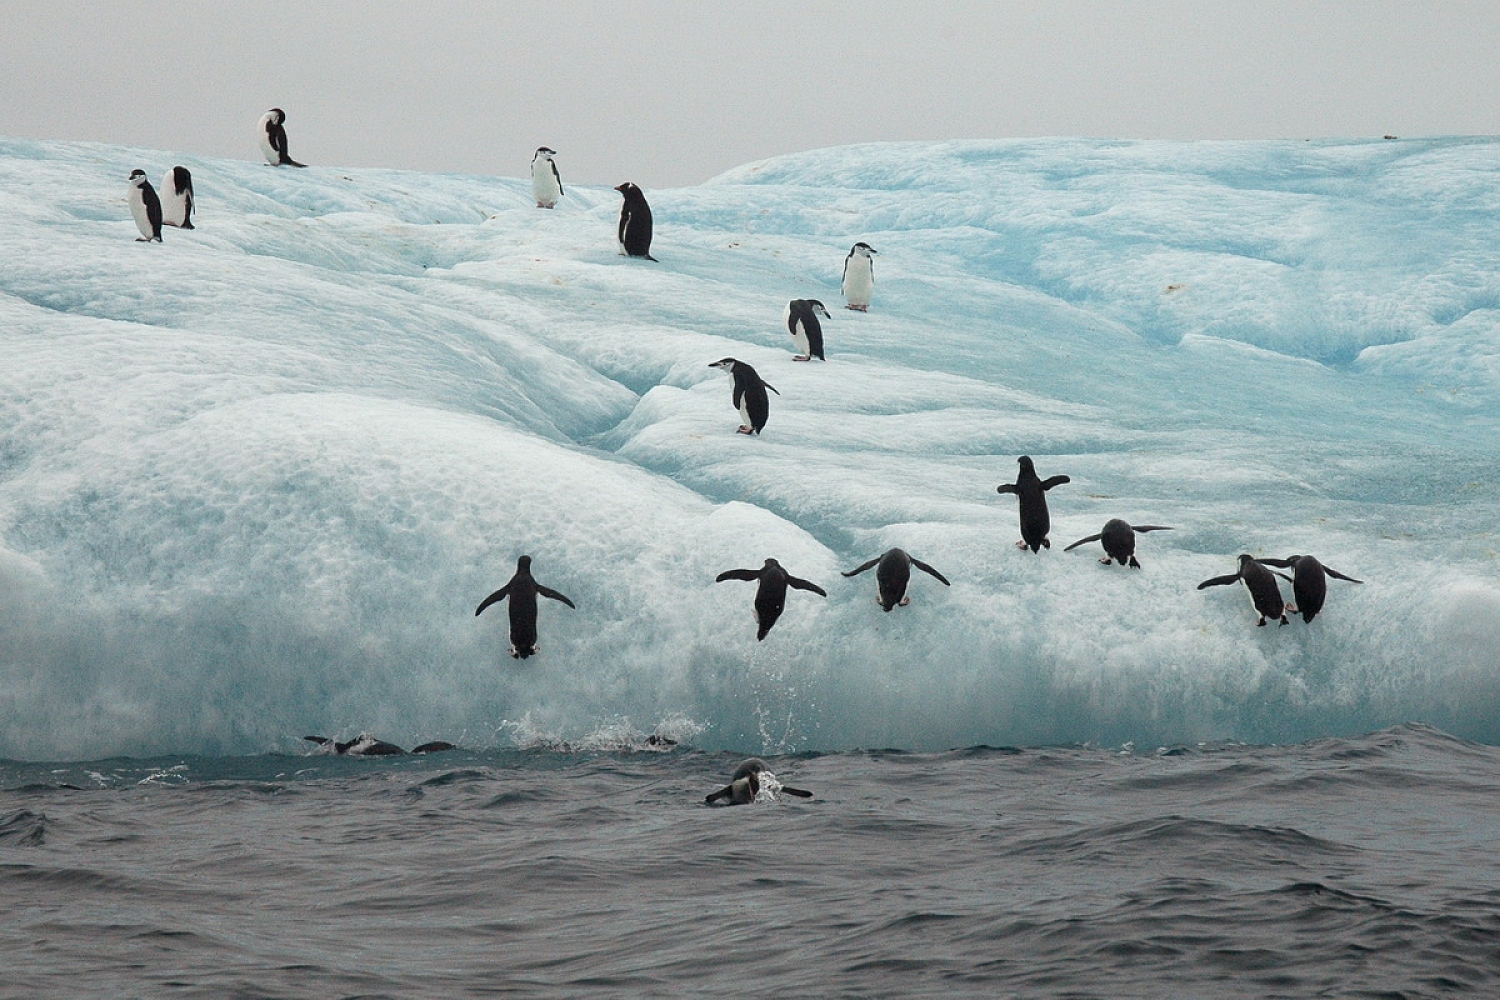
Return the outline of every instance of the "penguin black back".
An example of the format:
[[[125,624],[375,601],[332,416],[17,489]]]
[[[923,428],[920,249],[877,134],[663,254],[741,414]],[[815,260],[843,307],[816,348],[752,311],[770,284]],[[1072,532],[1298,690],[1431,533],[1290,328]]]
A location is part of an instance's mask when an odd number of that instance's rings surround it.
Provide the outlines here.
[[[508,599],[512,648],[511,657],[519,659],[527,658],[537,652],[537,631],[538,595],[556,600],[576,609],[576,605],[564,595],[535,581],[530,570],[532,560],[529,555],[523,555],[518,560],[516,572],[504,587],[488,596],[475,611],[476,617],[497,601]]]
[[[1035,553],[1044,547],[1050,548],[1050,541],[1047,536],[1050,530],[1050,518],[1045,493],[1053,487],[1070,482],[1070,477],[1061,474],[1042,481],[1035,471],[1033,460],[1028,456],[1021,456],[1018,460],[1019,469],[1016,483],[997,486],[997,493],[1013,493],[1018,496],[1020,525],[1022,541],[1016,544],[1021,548],[1029,548]]]

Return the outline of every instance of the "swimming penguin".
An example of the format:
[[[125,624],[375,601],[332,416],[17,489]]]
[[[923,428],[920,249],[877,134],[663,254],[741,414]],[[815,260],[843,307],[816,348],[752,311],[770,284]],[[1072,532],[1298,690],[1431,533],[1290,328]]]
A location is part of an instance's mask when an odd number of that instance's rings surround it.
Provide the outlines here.
[[[865,242],[857,242],[846,257],[842,285],[843,293],[846,299],[846,309],[864,312],[868,311],[873,289],[873,263],[870,257],[878,252]]]
[[[1320,563],[1314,556],[1293,555],[1284,559],[1267,558],[1259,561],[1265,565],[1293,569],[1292,580],[1296,607],[1288,607],[1288,611],[1301,614],[1306,622],[1310,622],[1320,611],[1326,600],[1327,582],[1329,576],[1359,585],[1362,581],[1354,579]]]
[[[758,625],[757,641],[763,641],[783,611],[788,587],[813,592],[827,598],[826,591],[811,582],[791,576],[775,559],[767,558],[761,570],[738,569],[722,572],[716,578],[715,583],[729,580],[760,581],[753,604]]]
[[[1264,626],[1268,618],[1277,618],[1282,626],[1288,623],[1286,612],[1289,608],[1282,598],[1276,577],[1288,578],[1267,568],[1249,554],[1240,554],[1238,571],[1234,574],[1208,579],[1199,584],[1197,589],[1201,590],[1211,586],[1229,585],[1242,580],[1249,593],[1254,609],[1260,616],[1256,626]]]
[[[1132,568],[1140,568],[1140,564],[1134,555],[1136,542],[1135,533],[1162,530],[1175,530],[1167,526],[1145,525],[1134,526],[1121,519],[1110,519],[1105,525],[1100,533],[1083,538],[1067,546],[1063,551],[1069,551],[1084,544],[1095,541],[1100,541],[1106,553],[1105,557],[1098,560],[1104,565],[1110,565],[1112,560],[1123,566],[1127,565]]]
[[[904,607],[910,603],[910,598],[906,596],[912,565],[934,577],[946,586],[950,585],[948,580],[933,567],[911,556],[901,548],[892,548],[880,556],[842,574],[845,577],[853,577],[877,565],[878,602],[887,613],[898,605]]]
[[[794,357],[793,361],[809,361],[813,356],[825,361],[821,326],[817,317],[820,312],[824,318],[832,318],[819,300],[794,299],[788,303],[784,316],[789,331],[800,353]]]
[[[163,224],[183,229],[195,229],[191,219],[195,205],[191,174],[187,168],[179,165],[170,169],[163,178],[161,195],[163,199]]]
[[[1018,495],[1020,525],[1022,540],[1016,544],[1020,548],[1029,548],[1035,553],[1044,547],[1050,548],[1050,541],[1047,537],[1050,527],[1050,517],[1044,492],[1056,486],[1070,482],[1070,476],[1060,475],[1041,480],[1035,471],[1033,461],[1029,456],[1021,456],[1018,461],[1020,469],[1015,483],[997,486],[997,493],[1013,493]]]
[[[510,654],[513,658],[524,659],[537,652],[537,595],[562,602],[571,608],[577,609],[573,602],[561,593],[539,584],[533,579],[530,570],[532,560],[529,555],[523,555],[518,560],[516,572],[506,585],[483,600],[474,613],[479,615],[489,606],[508,597],[512,648]]]
[[[304,736],[303,739],[331,749],[338,755],[373,756],[383,756],[404,755],[408,752],[396,745],[362,733],[353,741],[339,742],[320,736]],[[442,741],[433,741],[419,746],[410,751],[411,754],[424,754],[456,749],[455,745]]]
[[[741,763],[734,772],[729,785],[705,797],[705,804],[710,805],[721,803],[728,805],[742,805],[754,802],[763,786],[773,793],[779,792],[803,798],[813,798],[813,793],[781,784],[760,758],[750,758]]]
[[[769,405],[767,390],[780,394],[774,387],[763,381],[752,366],[731,357],[727,357],[709,365],[729,372],[734,380],[732,396],[733,405],[739,410],[741,418],[738,434],[760,434],[768,419]]]
[[[258,137],[264,155],[268,163],[274,166],[287,165],[298,167],[307,166],[290,158],[286,132],[283,126],[285,119],[285,112],[278,108],[272,108],[260,118],[258,128]]]
[[[557,152],[544,146],[537,149],[531,163],[532,190],[538,208],[553,209],[559,198],[565,196],[557,167],[553,159]]]
[[[136,168],[129,176],[129,200],[131,211],[138,228],[142,235],[136,242],[162,241],[161,231],[163,223],[163,215],[161,203],[156,192],[149,182],[144,171]]]
[[[632,182],[626,182],[614,188],[624,196],[618,226],[618,240],[623,254],[634,257],[642,257],[648,260],[657,261],[649,254],[653,232],[652,212],[641,190]]]

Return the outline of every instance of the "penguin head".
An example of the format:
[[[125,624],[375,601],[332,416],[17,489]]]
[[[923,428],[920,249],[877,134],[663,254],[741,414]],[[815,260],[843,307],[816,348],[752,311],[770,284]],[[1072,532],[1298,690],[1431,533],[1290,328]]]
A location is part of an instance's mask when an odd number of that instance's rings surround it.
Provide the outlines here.
[[[1238,556],[1238,562],[1241,572],[1251,563],[1256,562],[1253,556],[1247,553],[1243,553]]]
[[[849,253],[853,256],[861,256],[866,257],[877,254],[876,250],[865,242],[856,242]]]
[[[272,123],[280,125],[284,123],[285,119],[285,112],[279,108],[272,108],[267,112],[271,117]]]
[[[131,172],[128,179],[131,185],[135,187],[140,187],[147,183],[147,178],[144,171],[140,169],[136,169]]]
[[[1031,457],[1023,455],[1019,457],[1018,462],[1020,469],[1024,472],[1034,472],[1034,463]]]
[[[556,153],[556,151],[545,146],[537,148],[534,159],[535,158],[551,159]]]
[[[532,557],[528,555],[523,555],[518,558],[517,565],[518,572],[529,572],[532,561]]]
[[[815,313],[821,313],[826,318],[831,319],[831,316],[822,302],[818,300],[805,300],[809,309]]]
[[[638,195],[641,191],[635,184],[627,181],[614,188],[627,198],[631,197],[633,193]]]
[[[711,363],[707,366],[718,368],[733,373],[742,363],[731,357],[727,357],[716,362]]]

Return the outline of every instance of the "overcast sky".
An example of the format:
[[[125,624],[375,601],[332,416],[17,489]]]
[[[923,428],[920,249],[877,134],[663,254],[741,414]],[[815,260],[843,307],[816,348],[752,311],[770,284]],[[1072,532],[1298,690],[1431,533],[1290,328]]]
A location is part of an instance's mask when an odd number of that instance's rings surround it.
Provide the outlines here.
[[[269,106],[285,108],[292,156],[312,164],[523,176],[538,144],[555,147],[565,182],[617,184],[629,178],[647,189],[692,184],[744,162],[811,148],[878,140],[1083,136],[1195,139],[1445,135],[1500,133],[1500,2],[1438,1],[1195,0],[972,2],[569,2],[248,2],[8,0],[0,37],[0,135],[103,141],[207,156],[259,159],[253,126]]]

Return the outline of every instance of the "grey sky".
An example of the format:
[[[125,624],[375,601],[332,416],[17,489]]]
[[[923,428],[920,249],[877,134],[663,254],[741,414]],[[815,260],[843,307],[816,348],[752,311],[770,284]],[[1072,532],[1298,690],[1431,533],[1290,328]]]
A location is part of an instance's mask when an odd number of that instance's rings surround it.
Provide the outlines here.
[[[556,147],[565,182],[614,184],[630,178],[648,189],[694,183],[746,161],[811,148],[875,140],[1077,135],[1131,138],[1282,138],[1493,133],[1500,114],[1500,4],[1485,2],[1200,2],[1196,0],[977,2],[622,3],[298,2],[10,1],[0,45],[0,135],[113,142],[211,156],[258,159],[253,125],[271,105],[285,108],[292,155],[309,163],[522,176],[537,144]]]

